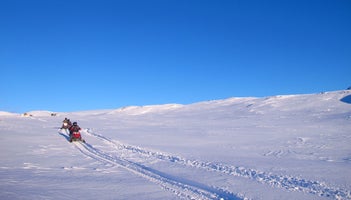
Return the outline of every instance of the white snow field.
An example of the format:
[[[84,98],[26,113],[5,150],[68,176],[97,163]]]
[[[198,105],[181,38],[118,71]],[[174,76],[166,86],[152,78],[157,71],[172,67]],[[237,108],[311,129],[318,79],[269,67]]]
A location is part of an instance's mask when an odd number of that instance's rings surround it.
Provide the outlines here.
[[[234,98],[202,102],[188,105],[173,104],[137,107],[126,107],[121,109],[62,113],[51,116],[52,112],[46,111],[27,112],[30,116],[25,117],[19,114],[0,112],[0,200],[29,199],[85,199],[139,199],[294,199],[351,199],[351,90],[343,90],[316,94],[275,96],[262,98]],[[77,122],[83,128],[82,135],[86,143],[74,142],[69,144],[66,130],[59,130],[65,117]]]

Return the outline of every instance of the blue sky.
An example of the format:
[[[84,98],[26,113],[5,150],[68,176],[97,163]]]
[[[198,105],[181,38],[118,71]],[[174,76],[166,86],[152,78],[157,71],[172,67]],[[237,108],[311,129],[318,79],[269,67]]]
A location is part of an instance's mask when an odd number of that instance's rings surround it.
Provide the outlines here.
[[[232,97],[265,96],[308,93],[345,89],[351,85],[351,2],[347,0],[277,0],[273,1],[249,0],[150,0],[146,1],[128,0],[30,0],[0,0],[0,110],[12,112],[24,112],[34,110],[71,111],[118,108],[123,106],[174,103],[188,104],[194,102]]]

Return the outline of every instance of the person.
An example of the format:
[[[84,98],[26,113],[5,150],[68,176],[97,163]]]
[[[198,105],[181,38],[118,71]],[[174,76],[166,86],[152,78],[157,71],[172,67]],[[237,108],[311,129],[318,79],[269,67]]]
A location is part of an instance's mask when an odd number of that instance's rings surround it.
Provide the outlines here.
[[[72,125],[71,121],[69,120],[71,119],[65,118],[63,121],[63,123],[61,129],[69,129]]]
[[[82,129],[78,126],[77,122],[73,122],[73,124],[69,129],[70,133],[70,137],[74,132],[78,132]]]
[[[77,122],[73,122],[72,126],[70,127],[69,128],[70,134],[69,132],[70,142],[71,142],[73,138],[73,134],[76,132],[78,132],[82,129],[78,126]]]
[[[67,118],[66,117],[63,121],[63,123],[68,123],[69,119]]]

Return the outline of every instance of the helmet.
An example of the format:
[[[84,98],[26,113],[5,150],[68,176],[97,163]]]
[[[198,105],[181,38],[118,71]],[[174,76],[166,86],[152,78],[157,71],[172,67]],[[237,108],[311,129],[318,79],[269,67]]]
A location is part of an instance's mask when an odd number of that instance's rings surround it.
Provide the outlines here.
[[[73,122],[73,125],[76,126],[77,124],[77,122]]]

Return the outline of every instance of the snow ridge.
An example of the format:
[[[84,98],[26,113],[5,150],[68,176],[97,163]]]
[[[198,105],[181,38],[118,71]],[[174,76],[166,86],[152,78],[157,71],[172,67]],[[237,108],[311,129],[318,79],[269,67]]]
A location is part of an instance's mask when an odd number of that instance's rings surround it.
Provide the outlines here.
[[[240,166],[233,166],[220,163],[206,162],[198,160],[192,160],[169,154],[148,150],[147,149],[130,145],[124,144],[114,140],[112,140],[99,134],[95,133],[90,129],[86,129],[85,132],[90,135],[95,137],[112,146],[117,149],[121,149],[126,150],[132,153],[137,153],[142,155],[149,156],[153,157],[153,158],[180,164],[187,167],[192,167],[205,169],[209,171],[212,171],[230,175],[252,179],[264,184],[267,184],[273,187],[282,188],[286,189],[290,191],[300,191],[313,194],[319,196],[323,197],[327,197],[337,199],[351,199],[351,191],[346,190],[341,188],[335,188],[327,185],[326,183],[312,180],[308,180],[301,178],[285,175],[285,176],[273,174],[261,171]]]

